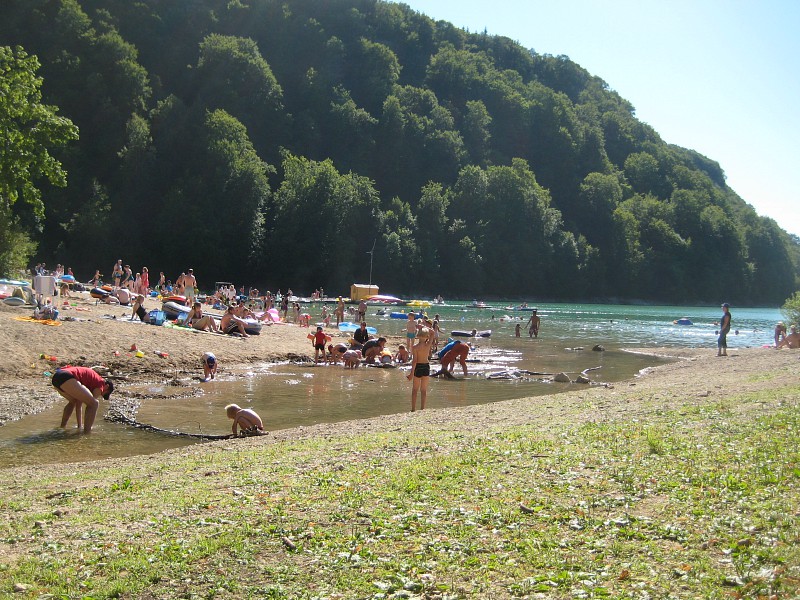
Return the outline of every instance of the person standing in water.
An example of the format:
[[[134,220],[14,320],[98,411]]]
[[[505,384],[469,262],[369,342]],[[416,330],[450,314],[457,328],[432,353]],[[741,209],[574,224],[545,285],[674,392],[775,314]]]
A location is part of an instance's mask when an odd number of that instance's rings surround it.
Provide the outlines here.
[[[540,325],[540,318],[537,314],[537,309],[533,309],[531,316],[526,325],[529,325],[529,337],[534,337],[538,338],[539,329]]]
[[[416,404],[418,392],[421,396],[420,410],[424,410],[427,396],[427,390],[430,373],[430,365],[429,361],[431,340],[430,329],[424,326],[417,336],[417,343],[413,346],[412,353],[412,361],[411,370],[407,377],[409,380],[413,380],[412,388],[411,407],[412,412],[416,411]]]
[[[729,309],[730,305],[727,303],[723,303],[722,306],[723,313],[720,324],[719,336],[717,342],[718,348],[718,352],[717,356],[727,356],[727,335],[731,328],[731,323],[732,317]]]

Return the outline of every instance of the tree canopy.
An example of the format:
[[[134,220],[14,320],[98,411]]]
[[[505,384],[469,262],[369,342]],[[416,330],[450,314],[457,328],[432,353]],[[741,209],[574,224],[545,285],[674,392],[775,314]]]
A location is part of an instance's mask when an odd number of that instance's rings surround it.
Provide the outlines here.
[[[38,257],[89,273],[123,255],[127,262],[176,275],[191,265],[206,283],[220,278],[265,288],[342,291],[369,275],[370,258],[381,289],[399,294],[510,296],[550,299],[632,298],[668,302],[730,301],[779,304],[799,286],[800,245],[771,219],[761,217],[728,186],[719,164],[695,151],[666,144],[605,81],[564,57],[538,54],[505,37],[468,32],[385,0],[194,0],[182,2],[111,0],[7,0],[0,31],[6,47],[0,57],[20,73],[4,70],[2,86],[23,86],[24,104],[0,96],[0,110],[38,111],[39,124],[7,142],[2,158],[3,228],[38,244]],[[9,144],[36,144],[32,151]],[[31,245],[12,244],[30,254]]]
[[[25,266],[26,255],[34,247],[20,222],[36,223],[46,214],[40,185],[45,182],[62,187],[66,185],[66,174],[61,164],[51,153],[52,149],[78,137],[77,129],[70,120],[57,114],[57,109],[42,103],[42,80],[37,74],[40,64],[35,56],[30,56],[21,48],[0,47],[0,152],[0,273]],[[25,207],[15,206],[21,200]]]

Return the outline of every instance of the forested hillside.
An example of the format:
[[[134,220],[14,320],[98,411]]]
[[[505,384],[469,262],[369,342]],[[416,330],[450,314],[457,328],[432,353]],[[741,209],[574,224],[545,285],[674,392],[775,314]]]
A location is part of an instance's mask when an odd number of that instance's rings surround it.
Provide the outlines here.
[[[218,278],[270,289],[348,291],[350,283],[371,279],[386,293],[563,299],[622,298],[688,302],[780,303],[797,288],[798,242],[728,189],[720,165],[694,151],[666,144],[607,83],[564,57],[539,55],[504,37],[469,33],[415,12],[404,5],[374,0],[4,0],[0,9],[0,46],[20,47],[40,60],[43,101],[78,126],[80,138],[52,152],[69,175],[66,188],[41,183],[44,218],[27,202],[6,203],[0,226],[25,231],[38,245],[38,259],[66,263],[85,279],[98,267],[107,275],[115,259],[173,277],[192,265],[206,287]]]

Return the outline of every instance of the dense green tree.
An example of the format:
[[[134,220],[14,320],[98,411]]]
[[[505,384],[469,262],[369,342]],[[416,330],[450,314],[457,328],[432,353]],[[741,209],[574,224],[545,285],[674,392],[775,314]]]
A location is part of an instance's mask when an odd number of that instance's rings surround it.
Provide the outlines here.
[[[415,290],[419,284],[420,262],[420,249],[415,238],[417,231],[417,221],[412,213],[409,205],[395,197],[383,215],[384,232],[382,236],[384,260],[378,262],[381,267],[381,280],[391,289]]]
[[[367,171],[374,155],[375,145],[375,129],[379,121],[372,117],[366,110],[359,108],[344,90],[338,90],[340,94],[338,99],[331,104],[327,128],[327,144],[319,144],[325,149],[324,156],[337,156],[342,168],[359,172]]]
[[[394,85],[399,81],[401,67],[397,58],[390,48],[382,44],[362,38],[354,50],[354,60],[350,61],[351,74],[348,80],[354,99],[368,111],[377,114],[380,110],[386,98],[391,92]],[[351,69],[354,65],[358,65],[358,69]]]
[[[472,166],[463,169],[453,191],[450,213],[454,219],[463,219],[469,236],[488,267],[485,274],[486,285],[493,289],[502,289],[514,294],[521,294],[525,290],[542,291],[546,283],[534,274],[552,258],[554,237],[560,227],[560,214],[550,207],[549,193],[539,186],[533,173],[524,161],[518,159],[509,167],[490,167],[484,171]],[[493,267],[503,264],[502,270]]]
[[[317,162],[286,154],[282,165],[283,181],[275,193],[268,210],[268,224],[264,254],[270,280],[274,283],[299,281],[314,285],[318,282],[329,288],[345,289],[357,279],[361,281],[368,276],[368,261],[365,257],[378,235],[378,196],[370,181],[354,174],[341,175],[330,160]]]
[[[452,240],[448,232],[448,219],[447,215],[449,203],[447,195],[441,184],[432,182],[423,187],[417,207],[417,223],[416,234],[421,267],[418,272],[415,283],[415,290],[436,290],[442,286],[442,281],[445,253],[442,246],[450,246]]]
[[[661,176],[658,162],[655,157],[648,153],[644,152],[630,154],[625,161],[624,172],[634,191],[643,194],[656,194],[661,186]]]
[[[396,89],[385,105],[382,126],[385,138],[394,133],[404,141],[398,156],[381,156],[385,160],[396,161],[403,178],[403,189],[417,191],[430,180],[449,183],[455,180],[465,154],[463,139],[455,128],[453,116],[446,108],[440,105],[435,95],[429,90],[405,86]]]
[[[623,197],[623,191],[616,174],[606,174],[594,172],[588,174],[580,185],[579,202],[580,211],[574,216],[574,221],[589,242],[604,251],[610,250],[613,232],[613,214]]]
[[[204,39],[199,48],[199,57],[196,70],[197,101],[203,107],[211,110],[222,109],[234,116],[247,127],[251,139],[263,155],[278,158],[274,150],[275,138],[280,139],[285,126],[282,103],[283,92],[266,60],[262,56],[254,40],[239,37],[211,34]]]
[[[747,278],[742,235],[733,222],[719,206],[708,206],[700,213],[700,232],[697,238],[693,240],[689,261],[692,266],[693,283],[692,289],[700,300],[712,301],[716,296],[723,295],[730,300],[738,301],[742,288],[748,288],[751,282]]]
[[[252,273],[262,257],[265,208],[271,192],[267,178],[271,168],[258,157],[242,123],[225,111],[219,109],[205,114],[201,122],[187,124],[197,143],[192,153],[185,156],[172,184],[163,193],[158,236],[168,258],[164,269],[176,273],[193,265],[200,277],[215,277],[227,274],[236,279]]]
[[[747,219],[747,224],[744,233],[748,255],[748,260],[752,266],[753,274],[753,292],[752,301],[759,303],[769,303],[771,295],[782,292],[787,297],[795,288],[795,282],[785,274],[792,272],[792,265],[785,234],[772,219],[752,216]]]
[[[472,163],[484,166],[489,155],[491,135],[491,128],[492,119],[483,102],[479,101],[466,101],[466,111],[462,128],[465,144]]]
[[[89,271],[119,256],[114,244],[124,245],[126,261],[179,272],[199,260],[197,247],[227,249],[207,256],[200,280],[244,276],[260,287],[276,278],[296,288],[342,288],[367,275],[369,256],[383,281],[421,293],[619,297],[719,301],[719,294],[740,302],[780,303],[800,279],[800,241],[761,217],[728,187],[720,164],[694,151],[664,143],[654,129],[636,118],[634,107],[604,82],[564,56],[540,55],[505,37],[470,32],[413,11],[403,4],[376,0],[187,0],[180,2],[112,0],[6,0],[0,25],[3,44],[22,46],[40,59],[43,99],[80,127],[81,138],[52,154],[70,174],[69,187],[43,186],[44,216],[25,203],[16,203],[3,221],[30,235],[41,259]],[[295,250],[309,223],[316,233],[313,253]],[[267,163],[285,164],[273,177],[278,199],[270,198]],[[349,231],[357,231],[356,241],[344,240]],[[241,215],[228,214],[233,201]],[[30,248],[17,237],[12,245]]]
[[[793,295],[786,299],[786,300],[782,306],[782,312],[785,320],[789,323],[800,327],[800,291],[796,291]]]
[[[639,222],[634,214],[626,206],[622,205],[613,211],[613,246],[609,263],[615,267],[608,270],[607,290],[612,295],[620,297],[642,296],[647,295],[648,289],[636,285],[642,273],[644,255],[640,240]]]
[[[447,286],[447,290],[458,290],[469,295],[485,297],[487,290],[484,273],[485,263],[475,242],[467,235],[464,221],[456,218],[448,227],[448,239],[442,248],[443,262],[447,267],[443,278]]]
[[[160,212],[160,197],[150,184],[153,180],[156,173],[158,159],[151,134],[149,120],[134,114],[128,122],[126,145],[120,150],[121,166],[117,175],[121,180],[116,187],[119,191],[113,201],[113,217],[109,224],[114,234],[113,239],[115,243],[127,248],[142,248],[154,234],[153,217]],[[90,207],[102,210],[101,194],[93,193]],[[137,227],[131,227],[130,223],[138,223]],[[146,260],[147,256],[141,256],[139,260]],[[128,260],[135,260],[133,256]]]
[[[51,153],[52,149],[78,138],[78,130],[69,119],[58,115],[58,108],[43,104],[41,90],[42,80],[37,74],[39,63],[35,56],[29,56],[21,47],[13,48],[0,46],[0,160],[0,273],[7,273],[25,266],[34,245],[20,225],[15,205],[20,199],[36,218],[43,218],[45,209],[40,186],[47,182],[56,186],[66,186],[66,173]]]
[[[126,257],[130,259],[127,249],[136,249],[136,246],[124,246],[119,243],[123,233],[135,232],[138,228],[129,226],[131,222],[137,223],[139,227],[148,229],[150,219],[137,214],[134,221],[129,221],[122,225],[111,219],[112,212],[107,190],[95,180],[92,184],[88,197],[61,225],[66,234],[58,249],[61,254],[69,256],[76,265],[96,265],[108,279],[111,273],[102,270],[102,265],[111,258],[107,255],[100,255],[98,250],[102,248],[111,253],[122,247],[126,248]],[[138,260],[133,264],[139,264],[140,260],[148,260],[152,258],[144,246]]]

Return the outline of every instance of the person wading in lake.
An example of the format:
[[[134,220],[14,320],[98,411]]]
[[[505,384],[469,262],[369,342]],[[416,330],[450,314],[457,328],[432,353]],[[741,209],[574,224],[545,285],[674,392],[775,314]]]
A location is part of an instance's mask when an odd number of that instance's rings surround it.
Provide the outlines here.
[[[727,335],[731,328],[731,323],[732,317],[730,312],[728,303],[722,303],[723,314],[720,323],[719,337],[717,342],[718,348],[718,352],[717,356],[727,356]]]
[[[537,310],[534,309],[529,320],[527,324],[529,327],[529,337],[534,337],[538,338],[539,329],[540,325],[540,318],[537,314]]]
[[[90,433],[94,422],[99,405],[99,397],[108,400],[114,389],[113,382],[109,379],[105,379],[93,370],[87,367],[75,366],[67,366],[57,369],[51,380],[52,384],[61,396],[67,400],[68,404],[63,410],[61,427],[65,428],[74,410],[76,416],[78,428],[83,427],[85,433]]]

